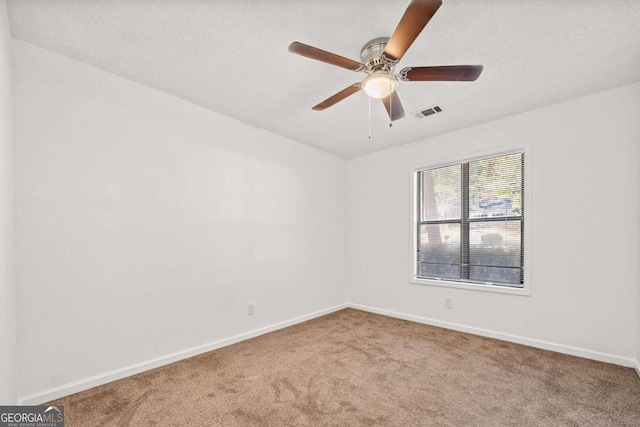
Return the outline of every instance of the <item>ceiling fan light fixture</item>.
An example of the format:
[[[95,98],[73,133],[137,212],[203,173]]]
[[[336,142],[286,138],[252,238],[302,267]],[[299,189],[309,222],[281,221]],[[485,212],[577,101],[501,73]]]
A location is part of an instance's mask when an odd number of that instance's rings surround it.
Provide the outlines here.
[[[395,91],[397,84],[396,78],[390,73],[383,71],[376,71],[368,76],[362,83],[363,90],[371,97],[376,99],[385,98]]]

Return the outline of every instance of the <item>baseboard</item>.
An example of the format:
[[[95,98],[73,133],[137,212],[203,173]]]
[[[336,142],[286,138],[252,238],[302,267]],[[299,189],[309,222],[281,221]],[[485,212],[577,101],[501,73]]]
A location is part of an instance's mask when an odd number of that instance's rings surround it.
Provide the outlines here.
[[[634,367],[640,376],[640,365],[633,359],[581,348],[534,339],[478,328],[408,314],[357,304],[347,303],[348,307],[401,319],[425,324],[496,339],[566,354],[628,367]]]
[[[260,328],[244,333],[199,346],[195,347],[150,360],[100,374],[69,383],[40,392],[21,397],[17,400],[20,405],[35,405],[50,401],[98,386],[152,369],[173,363],[191,357],[227,346],[252,338],[322,316],[348,307],[348,304],[340,304],[335,306]]]
[[[634,367],[637,374],[640,378],[640,362],[639,360],[635,360],[634,363]]]

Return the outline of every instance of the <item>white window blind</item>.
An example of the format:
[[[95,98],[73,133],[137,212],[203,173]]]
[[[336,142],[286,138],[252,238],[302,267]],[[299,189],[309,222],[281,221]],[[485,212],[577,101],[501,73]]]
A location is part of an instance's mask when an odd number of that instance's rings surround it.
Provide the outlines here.
[[[522,288],[524,281],[524,152],[511,154],[459,163],[447,166],[421,170],[416,173],[417,194],[416,255],[415,278],[436,279]]]

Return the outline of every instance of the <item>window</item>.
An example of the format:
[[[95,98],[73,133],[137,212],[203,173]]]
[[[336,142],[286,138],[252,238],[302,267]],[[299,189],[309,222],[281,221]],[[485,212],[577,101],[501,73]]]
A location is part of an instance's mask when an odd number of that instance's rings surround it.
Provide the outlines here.
[[[510,154],[419,170],[415,174],[416,191],[414,279],[435,280],[465,284],[477,284],[516,290],[524,288],[524,223],[524,151]]]

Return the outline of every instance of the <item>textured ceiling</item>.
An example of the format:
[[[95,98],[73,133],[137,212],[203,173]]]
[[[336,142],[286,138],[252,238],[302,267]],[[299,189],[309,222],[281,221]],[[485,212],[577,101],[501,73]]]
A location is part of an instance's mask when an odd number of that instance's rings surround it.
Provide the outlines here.
[[[320,113],[310,107],[365,76],[360,74],[288,53],[287,46],[295,40],[357,60],[362,46],[371,39],[391,35],[410,0],[273,1],[138,0],[8,0],[11,30],[14,37],[75,59],[309,145],[348,158],[413,141],[616,86],[640,81],[640,0],[444,0],[442,6],[397,67],[434,65],[484,64],[484,72],[476,82],[399,82],[399,94],[407,114],[440,103],[444,112],[419,120],[409,114],[390,128],[386,112],[379,100],[371,103],[371,139],[368,139],[368,97],[361,92]]]

